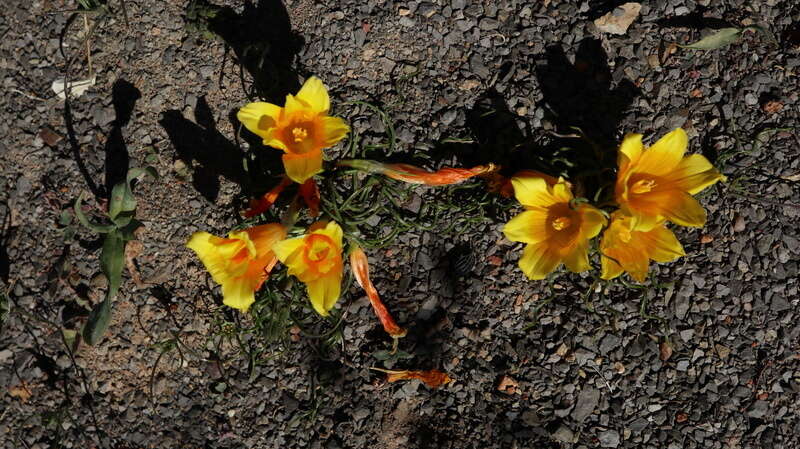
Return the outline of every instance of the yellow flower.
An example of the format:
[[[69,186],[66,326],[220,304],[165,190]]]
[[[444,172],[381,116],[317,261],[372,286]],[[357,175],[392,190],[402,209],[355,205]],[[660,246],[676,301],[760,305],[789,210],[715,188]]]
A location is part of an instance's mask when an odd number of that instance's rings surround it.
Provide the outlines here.
[[[527,209],[506,224],[503,230],[506,237],[512,241],[527,243],[519,262],[519,266],[528,277],[535,280],[543,279],[563,262],[571,272],[580,272],[590,269],[588,258],[588,248],[589,240],[598,234],[606,221],[601,211],[587,204],[573,202],[573,196],[566,181],[560,177],[554,184],[541,176],[513,177],[511,181],[517,200]]]
[[[619,168],[615,191],[616,199],[623,211],[635,219],[637,228],[647,230],[666,220],[684,226],[702,227],[706,222],[706,213],[702,206],[692,196],[725,177],[716,170],[704,156],[697,154],[684,156],[688,143],[688,137],[683,129],[679,128],[664,136],[649,148],[644,149],[641,134],[627,134],[619,149]]]
[[[603,234],[600,246],[602,272],[601,279],[612,279],[620,275],[624,271],[629,273],[632,278],[640,282],[644,282],[648,271],[649,259],[660,263],[669,262],[685,255],[683,248],[673,233],[662,223],[649,230],[642,230],[637,228],[633,218],[618,211],[612,214],[610,225]]]
[[[295,276],[302,282],[306,284],[310,300],[316,312],[326,317],[339,298],[343,273],[342,246],[343,232],[339,225],[334,222],[322,222],[316,223],[308,228],[305,235],[285,240],[276,244],[273,249],[278,259],[288,267],[288,274]]]
[[[286,236],[286,229],[279,224],[273,223],[229,233],[227,238],[218,237],[206,232],[195,232],[185,245],[194,251],[217,283],[222,286],[223,304],[246,312],[255,301],[254,292],[258,290],[277,261],[272,247]]]
[[[237,117],[246,128],[263,139],[264,144],[284,151],[283,162],[287,174],[292,180],[301,184],[316,174],[322,172],[323,149],[332,146],[346,136],[350,128],[341,118],[328,116],[330,105],[328,93],[321,80],[311,76],[296,95],[287,95],[284,107],[264,102],[256,102],[248,104],[239,110]]]

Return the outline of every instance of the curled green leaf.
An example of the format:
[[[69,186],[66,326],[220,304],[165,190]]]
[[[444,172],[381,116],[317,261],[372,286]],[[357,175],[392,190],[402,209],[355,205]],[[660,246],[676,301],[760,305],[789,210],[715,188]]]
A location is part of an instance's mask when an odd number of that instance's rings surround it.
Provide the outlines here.
[[[83,194],[81,194],[76,200],[73,208],[75,215],[78,219],[82,225],[89,229],[99,233],[106,233],[110,232],[117,227],[113,225],[102,225],[91,222],[86,216],[82,210]]]

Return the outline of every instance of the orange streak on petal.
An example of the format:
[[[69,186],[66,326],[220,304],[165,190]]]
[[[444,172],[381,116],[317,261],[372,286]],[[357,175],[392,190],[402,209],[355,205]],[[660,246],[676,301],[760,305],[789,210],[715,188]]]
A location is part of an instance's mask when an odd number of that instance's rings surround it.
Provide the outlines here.
[[[250,204],[250,208],[245,211],[243,215],[248,218],[258,215],[267,211],[275,202],[284,189],[292,182],[287,176],[283,176],[280,183],[260,198],[256,199],[251,199]]]
[[[367,258],[365,254],[361,248],[355,247],[350,254],[351,268],[358,284],[365,290],[376,315],[377,315],[386,332],[391,336],[395,338],[400,338],[405,336],[407,331],[399,326],[397,324],[381,300],[377,291],[369,278],[369,270]]]

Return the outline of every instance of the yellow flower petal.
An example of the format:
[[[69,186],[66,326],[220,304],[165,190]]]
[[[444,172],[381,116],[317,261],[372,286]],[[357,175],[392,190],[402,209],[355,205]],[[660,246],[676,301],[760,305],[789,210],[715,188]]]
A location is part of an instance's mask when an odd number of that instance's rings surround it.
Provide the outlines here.
[[[315,280],[306,283],[310,301],[315,311],[322,316],[327,316],[338,300],[340,295],[342,275],[342,270],[340,269],[337,271],[332,271],[327,275]]]
[[[276,257],[285,265],[289,268],[289,274],[294,276],[298,272],[304,271],[305,267],[305,263],[302,256],[302,251],[304,247],[304,242],[305,236],[301,236],[281,241],[273,245],[272,249]]]
[[[584,239],[590,239],[598,235],[607,221],[605,217],[600,210],[592,206],[584,204],[579,207],[579,211],[582,215],[581,234]]]
[[[312,152],[301,154],[294,154],[288,153],[283,155],[282,158],[287,176],[295,182],[302,184],[315,175],[323,171],[322,168],[323,155],[321,150],[310,151]]]
[[[503,228],[503,232],[507,239],[514,242],[537,243],[544,241],[548,238],[548,234],[546,226],[548,225],[548,217],[545,211],[537,210],[524,211],[509,221]]]
[[[522,271],[527,275],[529,279],[538,280],[545,279],[561,262],[558,256],[555,252],[549,250],[549,245],[545,242],[534,244],[529,244],[524,248],[523,253],[519,261],[519,265]]]
[[[681,161],[688,146],[688,136],[682,128],[678,128],[673,131],[660,138],[655,144],[643,152],[635,168],[635,172],[659,176],[669,173],[676,168]]]
[[[344,138],[350,130],[349,125],[342,119],[338,117],[333,117],[327,116],[321,118],[322,126],[322,134],[323,132],[322,144],[324,148],[331,147]]]
[[[248,130],[261,137],[266,143],[270,139],[280,117],[282,107],[270,103],[262,102],[254,102],[246,105],[237,112],[237,118]]]
[[[681,192],[673,192],[674,196],[673,202],[674,206],[664,211],[666,218],[670,221],[681,226],[696,227],[702,227],[706,221],[706,212],[697,200],[687,193]]]
[[[623,268],[620,264],[613,260],[605,256],[601,256],[601,279],[608,280],[613,279],[617,277],[624,272]]]
[[[518,178],[514,177],[511,181],[514,191],[515,196],[522,205],[529,207],[548,207],[556,202],[549,190],[545,179],[529,177]]]
[[[284,109],[284,117],[292,117],[300,115],[303,116],[307,116],[311,107],[306,101],[295,96],[291,94],[287,94]]]
[[[588,248],[586,243],[585,243],[575,245],[571,252],[567,254],[563,261],[569,271],[576,273],[587,271],[591,269],[588,258]]]
[[[273,250],[273,246],[280,241],[284,239],[286,235],[286,231],[285,227],[277,223],[271,223],[253,227],[246,230],[247,233],[254,246],[256,254],[265,254]]]
[[[720,180],[724,180],[725,176],[718,172],[708,160],[703,156],[699,154],[694,154],[684,158],[679,164],[676,169],[675,174],[671,179],[676,187],[693,195],[698,193],[713,184]]]
[[[685,251],[673,232],[662,225],[653,229],[652,231],[645,233],[638,233],[637,237],[648,247],[649,257],[655,261],[661,263],[669,262],[685,255]]]
[[[566,182],[563,178],[559,178],[557,183],[552,186],[552,193],[554,198],[559,202],[568,202],[574,198],[571,192],[569,183]]]
[[[220,256],[216,246],[211,242],[222,240],[218,237],[214,236],[210,233],[201,231],[193,234],[188,241],[186,245],[189,249],[192,249],[212,276],[213,280],[220,284],[229,279],[226,270],[228,264],[227,260]]]
[[[239,277],[228,281],[222,284],[223,303],[228,306],[246,312],[255,301],[255,297],[254,293],[255,287],[252,280],[244,277]]]
[[[619,153],[620,159],[623,155],[629,161],[637,161],[641,155],[643,150],[642,135],[640,134],[629,133],[625,135],[619,149]],[[622,166],[622,161],[620,161],[620,166]]]
[[[313,76],[307,79],[296,96],[296,98],[301,100],[308,104],[314,112],[326,114],[330,108],[330,102],[328,93],[323,83],[319,78]]]
[[[341,227],[335,221],[331,221],[326,223],[325,227],[315,232],[318,233],[323,234],[331,238],[337,247],[342,247],[343,235],[343,231]]]

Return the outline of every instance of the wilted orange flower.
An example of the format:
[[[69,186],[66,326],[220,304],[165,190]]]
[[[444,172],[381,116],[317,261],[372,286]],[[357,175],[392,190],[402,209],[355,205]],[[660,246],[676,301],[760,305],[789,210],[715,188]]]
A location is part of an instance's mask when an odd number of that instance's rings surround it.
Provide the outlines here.
[[[243,215],[248,218],[261,214],[267,211],[275,202],[284,189],[293,181],[287,176],[283,176],[280,183],[262,196],[261,198],[250,200],[250,208],[245,211]]]
[[[615,191],[616,199],[623,211],[634,218],[638,229],[651,229],[665,220],[684,226],[702,227],[706,220],[705,210],[692,195],[697,193],[725,177],[716,170],[704,156],[697,154],[684,156],[688,145],[688,137],[683,129],[679,128],[664,136],[649,148],[644,149],[641,134],[630,134],[626,135],[619,149],[619,168]]]
[[[299,193],[309,210],[311,216],[316,218],[319,214],[319,208],[321,199],[318,185],[314,179],[309,179],[299,186]]]
[[[310,301],[315,311],[323,316],[327,316],[339,298],[343,273],[342,248],[343,231],[337,223],[320,221],[308,228],[305,235],[298,237],[284,240],[274,245],[273,249],[278,259],[288,267],[288,274],[295,276],[302,282],[306,284]]]
[[[451,378],[445,373],[435,369],[426,371],[412,370],[388,370],[377,368],[370,368],[376,371],[387,373],[387,382],[395,382],[400,380],[417,379],[421,381],[431,388],[437,388],[440,386],[450,383],[453,379]]]
[[[322,172],[323,149],[332,146],[345,137],[351,128],[340,118],[328,116],[330,105],[328,93],[321,80],[312,76],[304,84],[296,96],[287,95],[284,107],[264,102],[256,102],[248,104],[239,110],[237,116],[240,122],[249,130],[262,138],[264,144],[284,151],[283,162],[287,174],[292,180],[301,184],[316,174]]]
[[[277,261],[273,248],[276,243],[285,238],[287,230],[279,224],[272,223],[232,232],[226,238],[218,237],[206,232],[197,232],[192,235],[186,245],[196,253],[215,281],[222,286],[223,304],[246,312],[255,300],[254,292],[258,290]]]
[[[527,243],[519,262],[520,269],[531,279],[538,280],[543,279],[563,262],[571,272],[579,272],[589,270],[588,249],[589,240],[598,234],[606,221],[601,211],[585,203],[576,203],[566,181],[560,177],[555,183],[548,183],[546,178],[532,177],[512,178],[515,197],[527,209],[515,217],[505,225],[503,231],[508,240]]]
[[[685,255],[683,247],[672,232],[662,223],[647,231],[636,228],[633,218],[618,211],[612,214],[610,225],[603,234],[600,246],[602,274],[601,279],[612,279],[620,275],[623,271],[629,273],[631,277],[639,282],[644,282],[648,271],[649,259],[661,263],[669,262]]]
[[[369,273],[369,269],[367,257],[363,250],[359,246],[355,246],[351,248],[350,257],[350,262],[352,271],[358,284],[365,290],[376,315],[377,315],[386,332],[394,338],[400,338],[406,336],[406,330],[397,325],[393,318],[381,300],[377,291],[370,280]]]
[[[496,171],[497,167],[493,164],[482,165],[467,169],[446,167],[433,172],[408,164],[386,164],[370,160],[351,160],[340,160],[336,165],[350,167],[370,173],[381,174],[390,178],[413,184],[421,184],[435,186],[458,184],[472,177]]]

